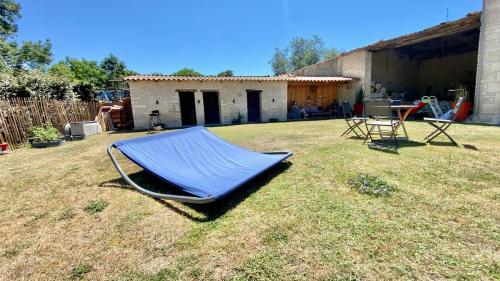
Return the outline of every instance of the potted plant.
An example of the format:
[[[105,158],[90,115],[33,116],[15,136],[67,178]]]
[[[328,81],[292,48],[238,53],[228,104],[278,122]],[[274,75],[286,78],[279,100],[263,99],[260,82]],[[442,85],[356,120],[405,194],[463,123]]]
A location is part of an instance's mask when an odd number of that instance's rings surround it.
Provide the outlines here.
[[[362,115],[363,111],[363,104],[364,96],[364,92],[362,88],[361,88],[357,91],[356,96],[356,101],[353,107],[354,114],[358,116]]]
[[[462,85],[459,85],[458,89],[454,90],[455,94],[455,101],[451,104],[453,109],[454,107],[455,109],[456,103],[460,97],[463,97],[464,99],[460,108],[456,114],[455,120],[461,122],[465,121],[469,115],[469,113],[472,107],[472,103],[469,100],[469,93],[466,87]]]
[[[37,148],[43,148],[64,145],[65,141],[59,131],[50,124],[47,124],[42,127],[34,127],[30,132],[29,142],[31,143],[32,147]]]

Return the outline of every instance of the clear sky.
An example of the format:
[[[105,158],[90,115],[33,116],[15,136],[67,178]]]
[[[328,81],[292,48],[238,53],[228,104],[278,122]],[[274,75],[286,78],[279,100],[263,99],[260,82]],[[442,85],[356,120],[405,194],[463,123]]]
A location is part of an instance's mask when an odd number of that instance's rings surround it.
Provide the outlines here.
[[[183,67],[189,67],[205,74],[214,74],[227,69],[232,69],[236,75],[266,75],[272,73],[269,63],[276,47],[285,47],[292,38],[297,36],[310,37],[314,34],[319,35],[328,46],[343,50],[348,50],[381,40],[420,30],[446,21],[448,8],[450,20],[458,19],[473,11],[481,10],[481,0],[330,0],[252,0],[248,1],[230,0],[176,0],[20,0],[22,17],[19,21],[19,33],[15,39],[19,41],[51,39],[53,46],[53,53],[56,61],[67,56],[99,60],[111,52],[124,60],[129,68],[141,73],[150,73],[154,72],[171,73]]]

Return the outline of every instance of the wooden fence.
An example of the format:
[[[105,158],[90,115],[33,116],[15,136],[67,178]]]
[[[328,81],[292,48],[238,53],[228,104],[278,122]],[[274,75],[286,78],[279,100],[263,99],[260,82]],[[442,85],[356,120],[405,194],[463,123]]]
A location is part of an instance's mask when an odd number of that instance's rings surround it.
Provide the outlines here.
[[[42,126],[45,124],[50,124],[59,130],[63,134],[65,124],[72,122],[87,121],[95,120],[99,112],[100,104],[96,102],[64,101],[35,98],[0,98],[0,142],[7,142],[12,149],[17,148],[26,144],[28,139],[30,130],[36,126]]]

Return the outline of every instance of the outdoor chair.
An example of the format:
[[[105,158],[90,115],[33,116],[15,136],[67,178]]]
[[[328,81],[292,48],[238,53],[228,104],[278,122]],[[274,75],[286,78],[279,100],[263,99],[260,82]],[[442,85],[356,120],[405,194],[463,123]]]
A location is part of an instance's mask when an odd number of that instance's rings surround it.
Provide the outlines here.
[[[343,101],[342,104],[342,110],[344,118],[348,126],[348,128],[343,132],[341,136],[347,135],[353,132],[357,137],[361,138],[365,136],[366,135],[365,133],[360,126],[367,121],[365,117],[358,117],[353,115],[351,106],[349,102],[347,101]]]
[[[381,141],[386,140],[383,135],[389,135],[389,139],[393,139],[397,146],[398,142],[396,136],[396,131],[399,124],[399,120],[393,117],[390,100],[366,100],[364,104],[364,115],[370,118],[365,122],[367,133],[364,142],[365,144],[368,138],[373,142],[373,132],[376,127]]]
[[[423,118],[427,123],[435,128],[435,130],[425,138],[427,144],[429,143],[439,135],[444,134],[453,144],[458,145],[457,142],[445,131],[453,124],[456,117],[456,113],[460,110],[460,108],[463,103],[464,97],[460,97],[457,102],[455,108],[442,115],[438,118]]]

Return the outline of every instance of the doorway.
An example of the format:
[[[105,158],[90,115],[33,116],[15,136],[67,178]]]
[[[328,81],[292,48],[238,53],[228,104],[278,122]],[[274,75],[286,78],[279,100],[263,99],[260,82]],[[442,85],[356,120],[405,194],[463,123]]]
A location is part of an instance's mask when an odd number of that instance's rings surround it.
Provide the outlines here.
[[[219,96],[218,92],[203,92],[204,112],[205,120],[205,124],[209,125],[212,124],[220,124]]]
[[[251,90],[247,90],[247,98],[248,122],[261,122],[261,104],[260,95],[261,91]]]
[[[179,92],[181,115],[182,126],[196,126],[197,124],[196,113],[195,103],[194,92]]]

